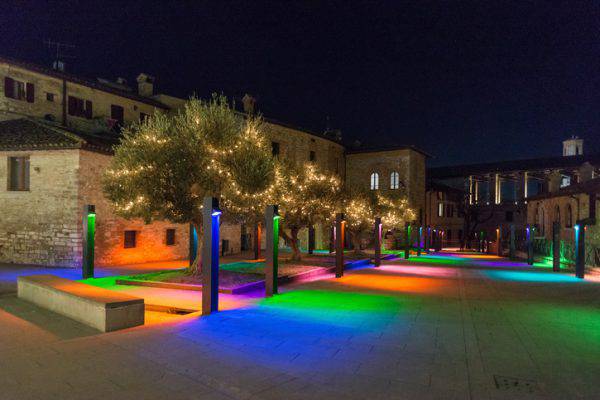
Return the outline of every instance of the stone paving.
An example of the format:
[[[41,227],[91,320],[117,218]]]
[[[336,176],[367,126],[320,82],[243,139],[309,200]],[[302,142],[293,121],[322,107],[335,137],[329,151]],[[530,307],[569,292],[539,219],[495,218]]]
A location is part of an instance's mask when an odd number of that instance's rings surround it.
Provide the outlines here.
[[[0,295],[0,399],[429,399],[600,399],[600,284],[545,270],[533,270],[490,257],[443,254],[412,261],[397,260],[384,263],[379,269],[369,268],[348,272],[343,279],[327,279],[286,287],[284,293],[271,299],[256,299],[243,306],[201,318],[195,313],[156,325],[103,334],[14,298],[13,294]]]

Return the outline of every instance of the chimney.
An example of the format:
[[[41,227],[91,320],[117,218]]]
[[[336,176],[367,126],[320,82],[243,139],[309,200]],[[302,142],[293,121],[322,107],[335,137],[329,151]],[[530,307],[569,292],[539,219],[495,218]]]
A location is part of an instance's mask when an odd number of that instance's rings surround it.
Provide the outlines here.
[[[585,182],[590,180],[593,179],[594,175],[594,167],[587,161],[581,165],[578,170],[579,179],[579,183]]]
[[[140,73],[136,79],[138,86],[138,94],[145,97],[151,97],[153,94],[153,87],[155,78],[151,76],[144,73]]]
[[[572,156],[583,155],[583,139],[581,139],[576,136],[573,136],[569,139],[563,141],[563,156]]]
[[[63,72],[65,71],[65,63],[62,61],[57,60],[53,62],[53,69],[58,71]]]
[[[255,110],[256,101],[258,101],[254,97],[246,93],[242,99],[243,107],[244,112],[248,114],[254,114]]]
[[[559,190],[561,185],[562,175],[559,170],[554,170],[547,176],[548,192],[553,193]]]

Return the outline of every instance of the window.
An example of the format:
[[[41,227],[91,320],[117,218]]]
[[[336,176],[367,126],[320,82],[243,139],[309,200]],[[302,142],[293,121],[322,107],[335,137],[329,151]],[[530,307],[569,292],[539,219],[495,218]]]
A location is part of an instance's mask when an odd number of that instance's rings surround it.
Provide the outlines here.
[[[30,161],[28,155],[23,157],[8,157],[8,168],[9,172],[8,177],[8,191],[28,191],[30,188]]]
[[[573,226],[572,223],[572,209],[570,204],[568,204],[566,208],[565,223],[565,227],[570,228]]]
[[[176,230],[173,228],[168,228],[170,229],[166,229],[166,244],[167,246],[171,246],[175,245],[175,236]]]
[[[68,96],[68,114],[74,116],[90,119],[93,117],[92,102],[88,100],[84,100],[73,96]]]
[[[370,181],[370,189],[373,190],[378,190],[379,188],[379,174],[375,172],[371,174]]]
[[[561,220],[560,215],[560,207],[557,205],[556,204],[554,211],[554,222],[558,222],[560,225]]]
[[[449,242],[452,240],[452,230],[450,229],[447,230],[446,240]]]
[[[454,216],[454,204],[450,203],[447,203],[445,208],[446,208],[445,216],[449,218],[455,217]]]
[[[394,172],[391,173],[390,178],[390,189],[396,190],[394,189],[399,189],[399,173],[394,171]]]
[[[4,84],[5,97],[28,102],[33,104],[35,96],[34,84],[30,83],[26,83],[21,81],[15,80],[9,77],[5,77]]]
[[[277,156],[280,154],[280,146],[278,142],[272,142],[272,155],[276,157]]]
[[[309,161],[313,162],[316,161],[316,155],[315,151],[310,151],[309,156]]]
[[[439,202],[438,205],[438,217],[443,217],[444,215],[444,204],[441,202]]]
[[[52,93],[46,93],[46,100],[49,102],[54,102],[54,97],[56,96]]]
[[[128,231],[124,231],[124,248],[135,248],[136,246],[136,240],[137,232],[133,230],[126,230]]]
[[[560,187],[562,188],[565,187],[569,186],[571,183],[571,177],[569,176],[562,176],[561,181]]]
[[[111,119],[115,120],[116,122],[114,128],[118,129],[123,126],[124,120],[124,108],[118,105],[111,105]]]

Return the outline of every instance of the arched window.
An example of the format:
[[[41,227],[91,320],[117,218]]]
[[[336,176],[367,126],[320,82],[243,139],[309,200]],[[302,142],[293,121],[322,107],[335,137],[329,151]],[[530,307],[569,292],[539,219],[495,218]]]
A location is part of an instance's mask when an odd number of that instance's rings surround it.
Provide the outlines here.
[[[538,234],[543,235],[545,231],[544,220],[544,210],[542,206],[538,206],[536,216],[536,224],[539,230]]]
[[[399,189],[399,173],[395,171],[391,173],[390,178],[390,189],[395,190],[395,189]]]
[[[370,182],[370,186],[371,190],[378,190],[379,188],[379,174],[375,172],[371,174]]]
[[[555,207],[554,214],[554,222],[558,222],[560,225],[561,219],[560,212],[560,208],[557,204]]]
[[[570,228],[573,226],[572,223],[572,209],[570,204],[567,204],[566,210],[565,221],[565,227]]]

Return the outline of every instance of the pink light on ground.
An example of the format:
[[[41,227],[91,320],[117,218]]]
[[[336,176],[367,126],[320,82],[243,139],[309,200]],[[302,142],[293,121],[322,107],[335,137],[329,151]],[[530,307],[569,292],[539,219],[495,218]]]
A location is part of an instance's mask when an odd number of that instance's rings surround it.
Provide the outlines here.
[[[408,266],[393,264],[387,264],[382,266],[381,265],[381,270],[393,273],[408,275],[424,276],[435,277],[450,278],[455,277],[457,273],[457,269],[438,267],[414,266]]]

